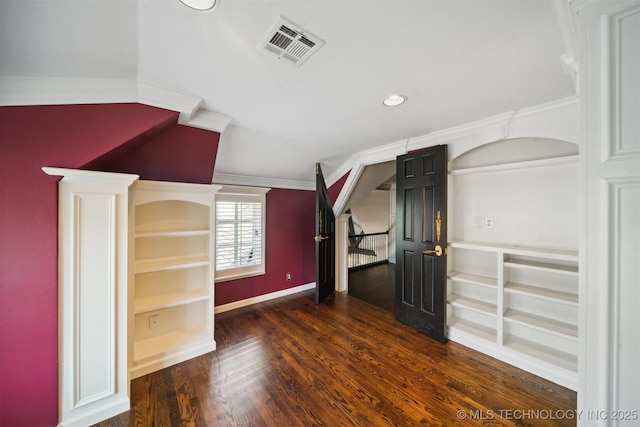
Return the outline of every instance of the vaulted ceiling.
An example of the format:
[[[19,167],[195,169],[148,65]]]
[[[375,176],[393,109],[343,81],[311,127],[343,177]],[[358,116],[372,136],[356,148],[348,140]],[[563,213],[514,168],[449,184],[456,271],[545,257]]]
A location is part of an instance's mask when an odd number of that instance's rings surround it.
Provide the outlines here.
[[[25,103],[124,102],[123,81],[175,94],[175,104],[193,107],[201,116],[211,112],[233,119],[221,135],[215,174],[284,180],[305,184],[313,181],[314,162],[321,162],[327,175],[337,170],[355,153],[497,115],[575,95],[575,83],[569,66],[575,58],[575,30],[566,0],[293,0],[219,0],[214,10],[200,13],[175,0],[2,0],[0,4],[0,74],[2,81],[0,100],[4,105]],[[325,43],[300,66],[269,54],[260,47],[280,17]],[[396,107],[383,107],[383,98],[395,92],[407,96],[407,103]],[[55,83],[69,89],[42,97],[39,88],[48,88]],[[21,98],[20,90],[30,93]]]

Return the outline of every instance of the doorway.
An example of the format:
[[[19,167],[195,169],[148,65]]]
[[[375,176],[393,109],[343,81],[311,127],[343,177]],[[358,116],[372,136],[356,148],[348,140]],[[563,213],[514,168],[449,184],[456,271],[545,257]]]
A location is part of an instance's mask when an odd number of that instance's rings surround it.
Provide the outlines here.
[[[395,282],[395,161],[373,167],[369,167],[364,171],[358,184],[360,187],[353,193],[358,196],[350,198],[344,217],[346,263],[347,263],[347,294],[393,313]]]
[[[349,295],[364,301],[370,304],[383,309],[392,313],[394,312],[395,296],[395,264],[387,262],[376,265],[368,266],[363,268],[350,270],[348,275],[349,287]]]

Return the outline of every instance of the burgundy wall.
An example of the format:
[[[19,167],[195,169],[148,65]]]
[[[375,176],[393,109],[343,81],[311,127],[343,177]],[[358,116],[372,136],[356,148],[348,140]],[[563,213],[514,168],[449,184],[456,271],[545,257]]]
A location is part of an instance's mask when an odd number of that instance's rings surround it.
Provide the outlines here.
[[[94,105],[0,107],[0,426],[55,426],[58,420],[57,305],[57,177],[49,177],[40,169],[44,166],[78,168],[132,140],[140,135],[158,133],[154,130],[176,124],[178,113],[138,104]],[[208,139],[214,142],[217,149],[217,137]],[[198,179],[202,179],[203,173],[197,173]]]
[[[219,133],[171,123],[152,134],[144,135],[83,166],[83,169],[136,174],[140,175],[140,179],[149,180],[211,184],[220,135]]]
[[[57,290],[57,177],[49,177],[40,169],[45,166],[139,173],[143,179],[210,183],[220,134],[176,125],[178,113],[138,104],[91,105],[0,107],[0,426],[55,426],[58,420]],[[315,191],[272,189],[267,195],[266,249],[266,275],[216,284],[216,306],[316,281],[314,233]],[[346,180],[348,173],[329,189],[332,200],[336,199]],[[292,281],[286,281],[286,272],[292,272]],[[190,151],[192,156],[181,156]]]
[[[350,171],[344,175],[335,183],[328,188],[327,190],[330,197],[333,203],[336,201],[350,173]]]
[[[215,305],[218,306],[298,286],[315,282],[315,244],[313,238],[315,231],[315,192],[303,190],[272,189],[267,193],[266,242],[266,268],[265,275],[216,283]],[[349,174],[347,173],[328,189],[329,196],[335,201],[343,187]],[[286,272],[291,272],[292,278],[290,282],[286,280]]]
[[[315,228],[314,224],[315,204],[315,192],[303,190],[272,189],[267,194],[266,223],[265,237],[266,245],[266,270],[265,275],[217,283],[215,293],[215,302],[217,306],[313,282],[315,281],[315,245],[313,239]],[[286,272],[291,272],[292,276],[291,282],[286,280]]]

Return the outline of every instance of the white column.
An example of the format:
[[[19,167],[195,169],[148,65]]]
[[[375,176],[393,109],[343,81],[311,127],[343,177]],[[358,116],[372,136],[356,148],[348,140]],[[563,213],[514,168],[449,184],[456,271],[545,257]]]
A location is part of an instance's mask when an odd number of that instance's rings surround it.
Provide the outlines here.
[[[638,279],[640,275],[640,125],[640,0],[597,1],[576,0],[572,3],[579,15],[580,53],[581,141],[580,151],[582,210],[580,256],[580,342],[578,402],[579,425],[639,425],[640,417],[640,294]]]
[[[84,426],[93,424],[130,409],[129,394],[127,338],[128,188],[139,176],[133,175],[53,168],[42,168],[48,174],[63,177],[59,184],[59,400],[60,426]]]

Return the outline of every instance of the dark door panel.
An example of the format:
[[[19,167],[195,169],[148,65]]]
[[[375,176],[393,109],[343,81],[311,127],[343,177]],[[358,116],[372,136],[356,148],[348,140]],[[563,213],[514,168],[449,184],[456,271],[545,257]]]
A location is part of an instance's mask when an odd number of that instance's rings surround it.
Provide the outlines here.
[[[320,303],[335,291],[335,217],[322,172],[320,164],[316,164],[316,235],[314,238],[316,242],[316,303]]]
[[[425,149],[398,157],[397,162],[397,228],[396,251],[400,255],[398,259],[396,286],[396,318],[441,342],[445,342],[446,308],[446,260],[447,174],[447,146],[443,145]]]

